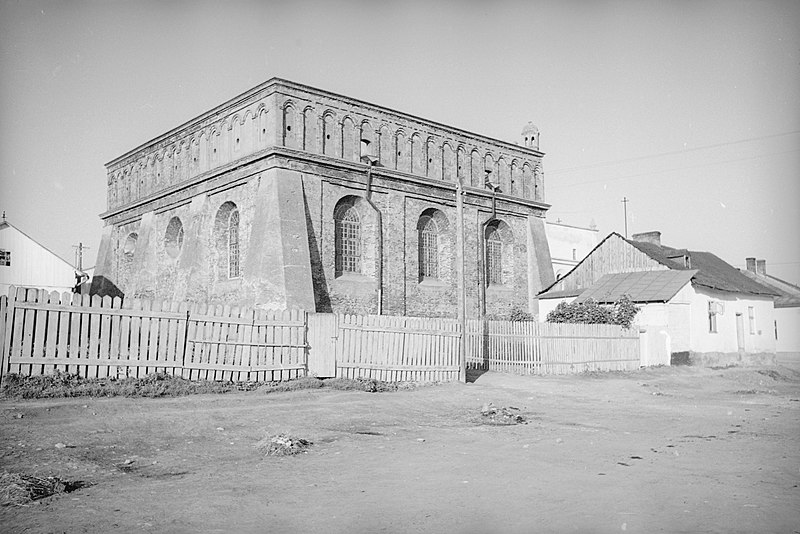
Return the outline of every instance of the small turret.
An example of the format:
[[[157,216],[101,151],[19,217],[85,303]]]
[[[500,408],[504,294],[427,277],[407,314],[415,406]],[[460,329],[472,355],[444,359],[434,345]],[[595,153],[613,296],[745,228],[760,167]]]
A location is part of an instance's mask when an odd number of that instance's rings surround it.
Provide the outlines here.
[[[522,130],[521,136],[524,147],[531,148],[537,150],[539,149],[539,136],[540,134],[538,129],[532,122],[528,122]]]

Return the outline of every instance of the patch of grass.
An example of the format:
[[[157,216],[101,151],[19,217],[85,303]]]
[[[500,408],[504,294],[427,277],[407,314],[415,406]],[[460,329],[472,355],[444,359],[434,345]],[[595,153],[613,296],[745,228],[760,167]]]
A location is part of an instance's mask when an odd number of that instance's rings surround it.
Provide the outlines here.
[[[102,397],[124,396],[129,397],[173,397],[197,394],[219,394],[237,391],[257,391],[267,394],[323,388],[372,392],[383,392],[414,388],[414,384],[386,382],[368,378],[346,379],[341,378],[321,379],[313,377],[303,377],[293,380],[278,382],[247,382],[193,381],[161,373],[154,373],[142,378],[87,378],[58,371],[51,375],[25,376],[14,374],[4,377],[0,396],[4,397],[29,399],[35,398]]]
[[[27,376],[12,374],[4,378],[0,395],[5,397],[26,398],[100,397],[124,396],[129,397],[155,397],[178,396],[203,393],[224,393],[237,390],[236,384],[230,383],[207,381],[193,381],[160,373],[152,374],[142,378],[87,378],[71,374],[57,372],[51,375]]]
[[[316,389],[324,387],[324,381],[314,377],[303,377],[298,379],[281,382],[270,382],[261,385],[257,388],[259,392],[266,393],[273,393],[293,391],[313,389]]]
[[[0,477],[0,505],[7,506],[12,505],[23,506],[33,501],[62,493],[68,493],[89,485],[82,481],[71,481],[63,480],[57,477],[38,477],[30,475],[15,473],[3,473]]]
[[[353,391],[379,392],[396,391],[401,388],[400,384],[395,382],[386,382],[374,379],[362,378],[360,377],[355,379],[339,378],[332,378],[324,381],[324,387],[338,390]]]

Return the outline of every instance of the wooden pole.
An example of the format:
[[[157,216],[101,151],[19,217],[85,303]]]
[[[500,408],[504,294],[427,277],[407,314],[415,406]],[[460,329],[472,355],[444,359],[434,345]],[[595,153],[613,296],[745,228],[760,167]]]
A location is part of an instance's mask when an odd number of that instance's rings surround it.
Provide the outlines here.
[[[456,185],[457,232],[456,255],[457,285],[458,299],[458,316],[461,333],[459,347],[459,379],[462,383],[466,383],[466,306],[465,283],[465,261],[464,257],[465,243],[464,233],[463,194],[464,196],[462,180],[459,176]]]

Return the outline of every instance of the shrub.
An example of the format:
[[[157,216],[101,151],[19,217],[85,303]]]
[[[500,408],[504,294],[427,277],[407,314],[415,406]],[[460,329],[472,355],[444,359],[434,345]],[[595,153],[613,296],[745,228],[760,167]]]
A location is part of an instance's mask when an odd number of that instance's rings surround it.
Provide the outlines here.
[[[602,305],[591,299],[581,303],[561,303],[547,315],[546,322],[557,323],[609,324],[619,325],[629,329],[639,309],[630,299],[627,295],[623,295],[613,305],[607,306]]]
[[[526,322],[535,321],[536,317],[532,314],[517,307],[513,307],[509,315],[509,319],[514,322]]]

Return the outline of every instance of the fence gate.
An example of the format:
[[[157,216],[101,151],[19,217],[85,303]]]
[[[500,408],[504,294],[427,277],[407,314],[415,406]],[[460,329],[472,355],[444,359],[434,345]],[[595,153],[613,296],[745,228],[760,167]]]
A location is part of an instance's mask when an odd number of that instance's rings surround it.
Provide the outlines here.
[[[308,315],[308,375],[324,378],[336,377],[336,353],[338,334],[338,318],[336,314],[313,313]]]
[[[294,379],[306,375],[306,313],[298,310],[285,311],[241,310],[226,305],[210,306],[200,305],[195,313],[190,313],[187,327],[186,348],[183,363],[183,377],[191,379],[229,380],[238,381],[277,381]]]

